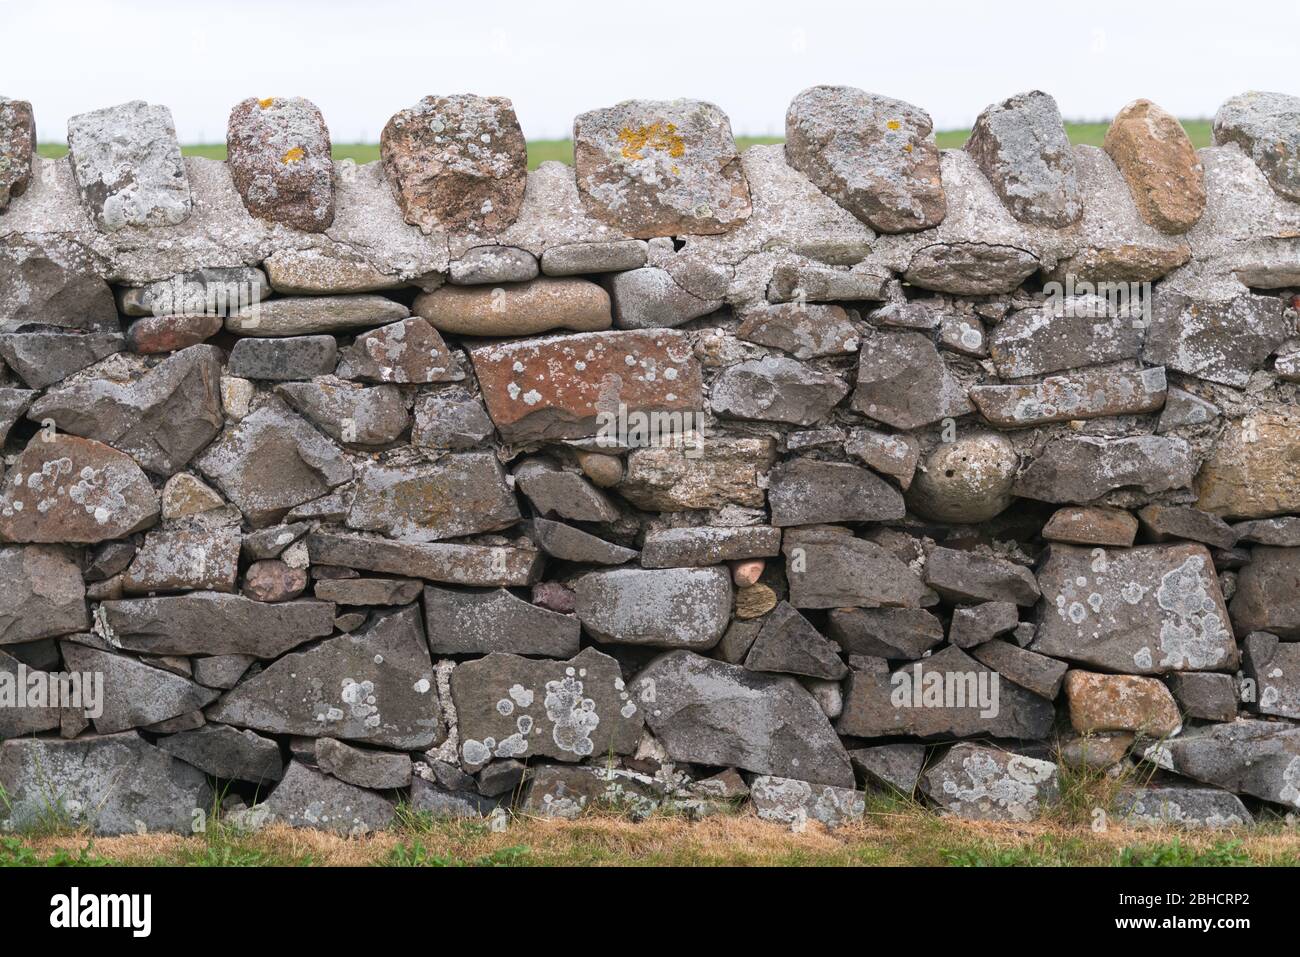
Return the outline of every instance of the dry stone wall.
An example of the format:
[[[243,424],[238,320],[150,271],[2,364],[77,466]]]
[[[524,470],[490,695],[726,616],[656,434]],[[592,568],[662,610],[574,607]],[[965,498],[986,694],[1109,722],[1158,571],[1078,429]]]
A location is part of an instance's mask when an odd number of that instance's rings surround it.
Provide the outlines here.
[[[1142,99],[1120,112],[1100,148],[1069,145],[1054,100],[1035,90],[987,108],[964,150],[938,150],[924,109],[857,89],[816,86],[789,105],[786,144],[736,151],[726,114],[710,103],[629,101],[576,118],[574,164],[527,169],[525,140],[508,99],[433,95],[388,120],[378,163],[333,162],[323,115],[305,98],[245,99],[231,111],[227,163],[181,157],[168,109],[138,101],[72,118],[66,159],[36,158],[31,105],[0,98],[0,584],[0,819],[17,831],[58,813],[102,833],[203,827],[219,793],[225,820],[252,828],[273,821],[350,833],[391,826],[400,802],[435,816],[575,815],[593,805],[715,813],[746,802],[776,822],[836,824],[863,814],[865,789],[893,788],[957,816],[1026,821],[1052,808],[1067,768],[1103,769],[1125,783],[1111,812],[1135,823],[1239,824],[1300,806],[1300,99],[1266,92],[1235,96],[1217,113],[1214,146],[1195,152],[1175,119]]]

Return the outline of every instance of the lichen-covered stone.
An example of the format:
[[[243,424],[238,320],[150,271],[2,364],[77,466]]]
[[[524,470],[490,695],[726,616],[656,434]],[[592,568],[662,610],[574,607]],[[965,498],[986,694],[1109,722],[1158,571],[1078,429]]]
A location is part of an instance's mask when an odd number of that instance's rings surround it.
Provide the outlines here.
[[[306,382],[290,382],[276,386],[276,393],[323,431],[337,441],[350,445],[384,446],[398,441],[410,423],[410,416],[400,391],[393,385],[364,386],[331,376],[322,376]]]
[[[1072,669],[1065,677],[1064,686],[1072,727],[1081,734],[1116,731],[1135,731],[1152,738],[1161,738],[1176,734],[1183,724],[1178,708],[1167,687],[1159,680],[1128,675],[1107,675]]]
[[[679,446],[636,448],[628,456],[624,480],[618,487],[618,493],[640,509],[671,512],[694,509],[721,508],[730,505],[762,507],[766,500],[764,484],[775,457],[773,441],[765,438],[735,438],[714,436],[694,447]]]
[[[893,486],[869,470],[846,463],[826,462],[808,458],[794,458],[772,469],[768,495],[773,524],[778,527],[843,522],[876,522],[902,519],[905,513],[903,497]]]
[[[309,767],[298,761],[291,761],[280,782],[265,800],[251,808],[247,820],[262,825],[280,823],[293,827],[326,830],[343,836],[358,837],[376,831],[389,829],[396,817],[396,806],[392,801],[374,792],[359,788]]]
[[[689,526],[652,530],[646,533],[640,558],[644,568],[697,567],[716,565],[723,562],[758,557],[771,557],[779,554],[781,530],[770,526]]]
[[[1057,764],[976,744],[961,743],[950,749],[943,759],[929,767],[921,777],[920,788],[943,811],[961,818],[985,821],[1029,822],[1038,818],[1060,800],[1059,772]]]
[[[1289,807],[1300,808],[1300,790],[1295,781],[1300,768],[1300,728],[1289,722],[1239,719],[1235,721],[1189,729],[1179,736],[1149,745],[1143,752],[1146,759],[1160,768],[1237,793],[1251,795]]]
[[[563,658],[578,654],[581,628],[577,618],[557,613],[519,599],[504,588],[491,591],[465,591],[426,586],[422,592],[427,636],[434,655],[484,654],[495,652]]]
[[[809,367],[793,359],[769,356],[762,359],[745,361],[728,367],[713,381],[709,405],[718,414],[742,419],[810,425],[824,418],[850,390],[838,376]]]
[[[853,353],[860,347],[861,337],[842,306],[834,305],[816,305],[796,303],[761,303],[746,309],[741,315],[742,321],[736,332],[738,338],[783,351],[798,359]]]
[[[304,601],[270,604],[231,594],[195,592],[181,595],[106,601],[100,605],[105,634],[111,634],[114,644],[124,650],[157,655],[247,655],[257,658],[274,658],[311,639],[331,634],[335,608],[330,602]]]
[[[238,335],[263,338],[344,333],[385,325],[408,317],[411,313],[405,305],[379,295],[349,295],[345,296],[316,296],[277,298],[255,304],[233,312],[225,319],[225,329]]]
[[[1161,827],[1222,829],[1247,826],[1254,822],[1254,818],[1236,795],[1216,789],[1187,786],[1158,786],[1149,785],[1142,787],[1127,787],[1120,790],[1113,800],[1113,812],[1117,820],[1127,827]]]
[[[0,212],[4,211],[12,197],[23,195],[31,178],[32,163],[36,148],[36,132],[32,108],[29,102],[0,96]]]
[[[1281,641],[1278,636],[1262,632],[1252,632],[1243,643],[1243,669],[1245,676],[1255,682],[1255,700],[1252,708],[1260,714],[1295,719],[1300,718],[1300,644]]]
[[[409,542],[428,542],[506,528],[521,518],[518,508],[496,456],[480,452],[452,454],[434,464],[403,467],[370,466],[360,476],[355,497],[347,517],[348,526],[359,530],[378,531]]]
[[[1035,384],[976,386],[970,390],[969,397],[986,421],[1000,428],[1020,428],[1051,423],[1111,416],[1142,414],[1158,410],[1163,406],[1166,394],[1165,369],[1158,367],[1133,372],[1079,373],[1051,376]]]
[[[1206,205],[1203,169],[1188,135],[1177,119],[1150,100],[1140,99],[1128,104],[1117,113],[1107,130],[1102,147],[1120,169],[1144,220],[1164,233],[1175,234],[1185,232],[1198,221]]]
[[[329,564],[386,574],[411,575],[431,581],[482,587],[512,587],[530,585],[541,575],[542,553],[531,547],[476,545],[434,542],[403,542],[374,536],[322,530],[309,535],[307,542],[312,564]]]
[[[1215,144],[1236,144],[1251,158],[1264,174],[1275,191],[1288,200],[1300,202],[1300,97],[1278,93],[1251,91],[1231,98],[1221,105],[1214,118],[1213,129]]]
[[[764,775],[755,778],[750,789],[750,799],[759,818],[801,829],[810,819],[832,829],[861,819],[865,812],[865,798],[862,792],[823,784],[815,785],[801,780]]]
[[[250,98],[240,102],[230,112],[227,134],[227,164],[234,184],[251,215],[309,232],[323,232],[332,224],[336,207],[329,131],[319,110],[311,101],[298,97],[272,97],[264,99]]]
[[[1163,290],[1153,296],[1152,315],[1143,350],[1144,360],[1208,381],[1238,387],[1245,386],[1253,372],[1263,367],[1266,360],[1290,334],[1283,301],[1275,296],[1262,296],[1244,293],[1226,298],[1200,298]]]
[[[591,572],[578,579],[574,586],[577,599],[576,613],[584,629],[598,641],[616,644],[648,645],[657,647],[708,649],[718,642],[727,626],[731,609],[732,588],[729,574],[722,567],[655,569],[621,568]]]
[[[1149,494],[1190,487],[1195,473],[1195,463],[1188,445],[1183,439],[1161,436],[1142,435],[1134,437],[1112,439],[1088,436],[1066,436],[1052,440],[1020,475],[1012,489],[1019,496],[1054,503],[1086,503],[1095,501],[1111,491],[1135,487]]]

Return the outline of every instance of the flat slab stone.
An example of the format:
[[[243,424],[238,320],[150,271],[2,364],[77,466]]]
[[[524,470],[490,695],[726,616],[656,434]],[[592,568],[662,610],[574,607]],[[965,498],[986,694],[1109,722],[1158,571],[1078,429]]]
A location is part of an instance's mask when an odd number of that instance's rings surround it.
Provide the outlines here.
[[[528,527],[532,538],[545,553],[560,560],[587,564],[620,565],[639,557],[636,550],[620,546],[563,523],[538,518],[530,520]],[[716,561],[700,561],[701,565],[716,564]],[[645,567],[666,567],[648,563]]]
[[[418,599],[423,588],[423,583],[416,579],[353,578],[349,579],[328,579],[315,582],[314,593],[319,599],[345,605],[376,606],[392,606],[408,604]]]
[[[122,351],[125,346],[125,339],[118,331],[84,333],[34,330],[25,332],[0,335],[0,357],[31,389],[41,389],[59,382],[109,356]]]
[[[672,651],[658,657],[640,672],[632,686],[633,699],[644,711],[646,724],[673,760],[723,767],[738,767],[755,773],[785,776],[798,773],[801,780],[847,788],[856,786],[848,756],[816,700],[793,677],[763,674],[684,651]]]
[[[790,529],[785,532],[782,547],[790,589],[789,602],[797,608],[877,607],[881,606],[914,608],[931,601],[933,595],[913,570],[881,546],[849,535],[817,529]]]
[[[458,722],[461,761],[466,770],[475,771],[494,758],[530,758],[540,756],[571,762],[613,754],[631,754],[642,734],[644,707],[626,688],[617,661],[589,647],[568,661],[535,660],[510,654],[494,653],[458,665],[451,673],[451,690]]]
[[[1014,485],[1015,495],[1055,503],[1085,503],[1097,500],[1109,492],[1132,487],[1151,494],[1190,487],[1196,470],[1190,447],[1183,439],[1166,436],[1143,435],[1135,437],[1113,439],[1088,436],[1066,436],[1052,440],[1019,476]]]
[[[1083,506],[1064,506],[1053,513],[1041,532],[1041,537],[1046,540],[1073,544],[1129,547],[1134,543],[1139,526],[1138,519],[1127,511],[1111,508]]]
[[[247,730],[241,731],[221,724],[207,724],[202,727],[163,737],[158,740],[158,747],[206,773],[223,780],[241,780],[261,784],[268,784],[281,779],[284,774],[284,766],[278,743]]]
[[[409,575],[435,582],[484,587],[518,587],[532,584],[541,575],[542,553],[536,549],[507,546],[484,546],[447,543],[422,543],[400,542],[374,536],[322,530],[311,534],[307,540],[312,563],[336,565],[384,574]]]
[[[234,334],[251,337],[279,337],[345,333],[377,327],[408,318],[411,313],[405,305],[379,295],[358,294],[343,296],[314,296],[271,299],[232,313],[225,320],[225,328]]]
[[[635,448],[627,456],[625,477],[618,487],[619,494],[641,510],[671,512],[698,509],[723,508],[730,504],[760,509],[766,502],[765,484],[767,474],[776,458],[775,444],[770,438],[714,436],[698,444],[683,443],[659,447]]]
[[[1173,671],[1233,670],[1237,664],[1237,647],[1209,553],[1203,545],[1189,543],[1100,550],[1066,545],[1052,545],[1037,577],[1044,599],[1033,651],[1093,666],[1133,674],[1161,674]]]
[[[921,778],[920,790],[947,813],[957,817],[973,820],[1025,822],[1035,820],[1060,799],[1058,766],[1054,763],[975,744],[961,743],[950,749],[945,757],[925,771]]]
[[[917,659],[944,641],[944,627],[938,618],[927,610],[916,608],[835,608],[830,611],[827,618],[829,635],[847,654],[890,659]]]
[[[1226,522],[1214,515],[1190,507],[1176,506],[1148,505],[1139,510],[1138,516],[1144,531],[1151,541],[1162,542],[1172,539],[1182,539],[1199,542],[1217,548],[1231,548],[1236,544],[1237,534]]]
[[[1059,692],[1068,668],[1064,662],[1027,650],[1010,641],[993,640],[975,647],[971,653],[974,658],[992,669],[1007,680],[1045,699],[1054,700]]]
[[[781,529],[765,526],[726,527],[722,526],[692,526],[651,530],[646,533],[641,554],[641,563],[644,568],[703,567],[740,559],[774,557],[780,553]]]
[[[286,655],[240,683],[207,712],[211,720],[270,733],[333,737],[407,750],[420,750],[438,742],[441,731],[440,709],[429,652],[418,609],[411,606],[374,618],[365,630],[328,639],[307,650]]]
[[[1239,693],[1235,677],[1227,674],[1207,672],[1181,672],[1168,675],[1165,680],[1182,712],[1188,717],[1217,722],[1231,721],[1236,718]]]
[[[603,287],[583,279],[538,278],[530,281],[488,286],[446,286],[417,296],[412,309],[442,333],[469,336],[509,336],[530,335],[555,329],[589,332],[609,329],[612,323],[610,296]]]
[[[128,651],[160,655],[249,655],[259,658],[274,658],[310,639],[329,635],[333,630],[334,604],[307,600],[270,604],[231,594],[196,592],[182,595],[105,601],[100,606],[104,623],[115,644]]]
[[[0,817],[6,830],[20,831],[39,827],[50,815],[50,794],[59,795],[61,807],[73,824],[88,826],[94,835],[109,836],[136,833],[140,830],[191,834],[196,811],[209,812],[212,806],[212,791],[203,772],[180,761],[146,741],[135,731],[118,734],[82,736],[72,740],[25,738],[0,742],[0,782],[7,795]]]
[[[586,632],[599,641],[607,643],[709,649],[720,639],[728,624],[732,600],[731,577],[724,567],[654,569],[621,568],[591,572],[578,579],[574,585],[577,602],[576,613]]]
[[[1164,367],[1156,367],[1132,372],[1085,373],[1049,377],[1037,384],[976,386],[969,391],[970,398],[985,419],[999,428],[1022,428],[1050,423],[1110,416],[1143,414],[1159,410],[1164,404],[1167,386]]]
[[[319,769],[347,783],[360,787],[379,789],[405,788],[412,782],[412,760],[408,755],[354,747],[336,739],[330,738],[321,738],[316,740],[315,755]]]
[[[1130,316],[1121,313],[1102,300],[1065,300],[1054,308],[1052,304],[1014,311],[993,329],[989,337],[990,353],[999,376],[1005,379],[1014,379],[1070,370],[1095,364],[1136,358],[1142,350],[1146,322],[1140,315]]]
[[[1158,767],[1231,792],[1250,795],[1285,806],[1300,808],[1300,789],[1296,788],[1295,777],[1300,760],[1300,726],[1287,722],[1239,719],[1231,722],[1192,728],[1177,737],[1149,745],[1143,753],[1145,758]]]
[[[60,646],[65,666],[74,672],[99,674],[103,683],[102,714],[92,718],[96,731],[105,734],[151,725],[203,708],[217,698],[219,692],[204,688],[185,678],[127,656],[114,654],[65,640]]]
[[[1117,820],[1128,827],[1174,827],[1200,829],[1217,829],[1249,826],[1254,823],[1254,818],[1235,794],[1217,789],[1186,786],[1148,786],[1142,787],[1126,787],[1117,793],[1113,802],[1113,812]]]
[[[90,623],[81,571],[69,551],[56,546],[35,545],[23,546],[0,546],[0,580],[6,584],[0,591],[0,645],[13,645],[85,630]]]
[[[617,810],[636,820],[643,819],[664,802],[666,788],[648,776],[620,768],[586,766],[540,765],[533,772],[519,809],[524,813],[553,819],[576,820],[589,810]]]
[[[805,359],[853,353],[861,346],[861,335],[842,306],[786,302],[782,303],[759,303],[745,309],[740,315],[742,321],[735,334],[740,339],[783,351],[798,359]]]
[[[82,203],[100,231],[111,232],[130,226],[175,226],[190,216],[192,202],[189,183],[169,108],[136,101],[73,116],[68,121],[69,157]]]
[[[500,652],[561,658],[578,654],[581,628],[577,618],[551,611],[518,598],[504,588],[493,591],[465,591],[426,586],[423,593],[426,630],[431,650],[436,655],[477,654]]]
[[[869,470],[846,463],[828,462],[805,458],[795,458],[779,464],[771,472],[768,496],[773,525],[779,527],[844,522],[882,522],[903,519],[906,510],[902,494],[892,485]]]
[[[750,787],[750,799],[759,818],[787,825],[797,829],[812,820],[833,829],[847,823],[861,820],[865,812],[865,797],[862,791],[821,784],[816,785],[800,780],[765,775],[755,778]]]
[[[1035,605],[1039,596],[1039,588],[1031,571],[1023,566],[1009,561],[963,550],[935,547],[928,553],[924,574],[925,583],[949,600],[971,602],[1010,602],[1023,606]]]

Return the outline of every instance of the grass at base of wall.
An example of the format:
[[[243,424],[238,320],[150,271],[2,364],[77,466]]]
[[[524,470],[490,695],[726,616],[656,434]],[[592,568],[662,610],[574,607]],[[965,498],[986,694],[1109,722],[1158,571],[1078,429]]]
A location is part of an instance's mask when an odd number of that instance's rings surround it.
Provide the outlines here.
[[[691,822],[679,816],[657,814],[637,823],[611,812],[592,812],[572,822],[518,816],[504,831],[494,832],[483,822],[436,822],[407,815],[396,831],[354,839],[278,826],[250,835],[217,825],[201,836],[152,835],[93,838],[73,832],[35,837],[0,836],[0,866],[82,865],[287,866],[373,865],[378,866],[1025,866],[1231,866],[1300,864],[1300,830],[1276,822],[1244,830],[1207,832],[1109,827],[1102,831],[1057,820],[1013,824],[968,822],[945,818],[902,798],[872,795],[864,821],[832,831],[812,823],[800,833],[759,819],[748,811]]]
[[[568,140],[536,140],[528,142],[529,168],[534,170],[541,162],[552,160],[572,164],[572,143]],[[1089,123],[1067,123],[1066,128],[1072,143],[1100,146],[1109,124],[1105,122]],[[360,164],[371,162],[380,158],[378,144],[334,144],[332,152],[335,159],[351,159]],[[1207,120],[1183,120],[1183,125],[1196,148],[1211,145],[1211,123]],[[226,159],[225,144],[185,145],[182,149],[184,154],[218,160]],[[936,141],[940,148],[960,148],[969,136],[969,129],[937,132]],[[778,143],[784,141],[779,137],[736,137],[737,145],[742,150],[752,145]],[[66,154],[67,148],[65,144],[48,143],[39,145],[40,156],[58,157]]]

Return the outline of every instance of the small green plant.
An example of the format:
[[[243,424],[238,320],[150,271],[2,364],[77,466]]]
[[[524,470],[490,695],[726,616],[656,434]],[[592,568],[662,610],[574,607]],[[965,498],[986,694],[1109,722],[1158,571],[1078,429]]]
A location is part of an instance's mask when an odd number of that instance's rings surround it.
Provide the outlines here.
[[[1240,840],[1219,841],[1203,851],[1183,844],[1177,836],[1171,841],[1149,844],[1140,844],[1123,847],[1118,853],[1118,865],[1128,867],[1243,866],[1252,864],[1251,858]]]

